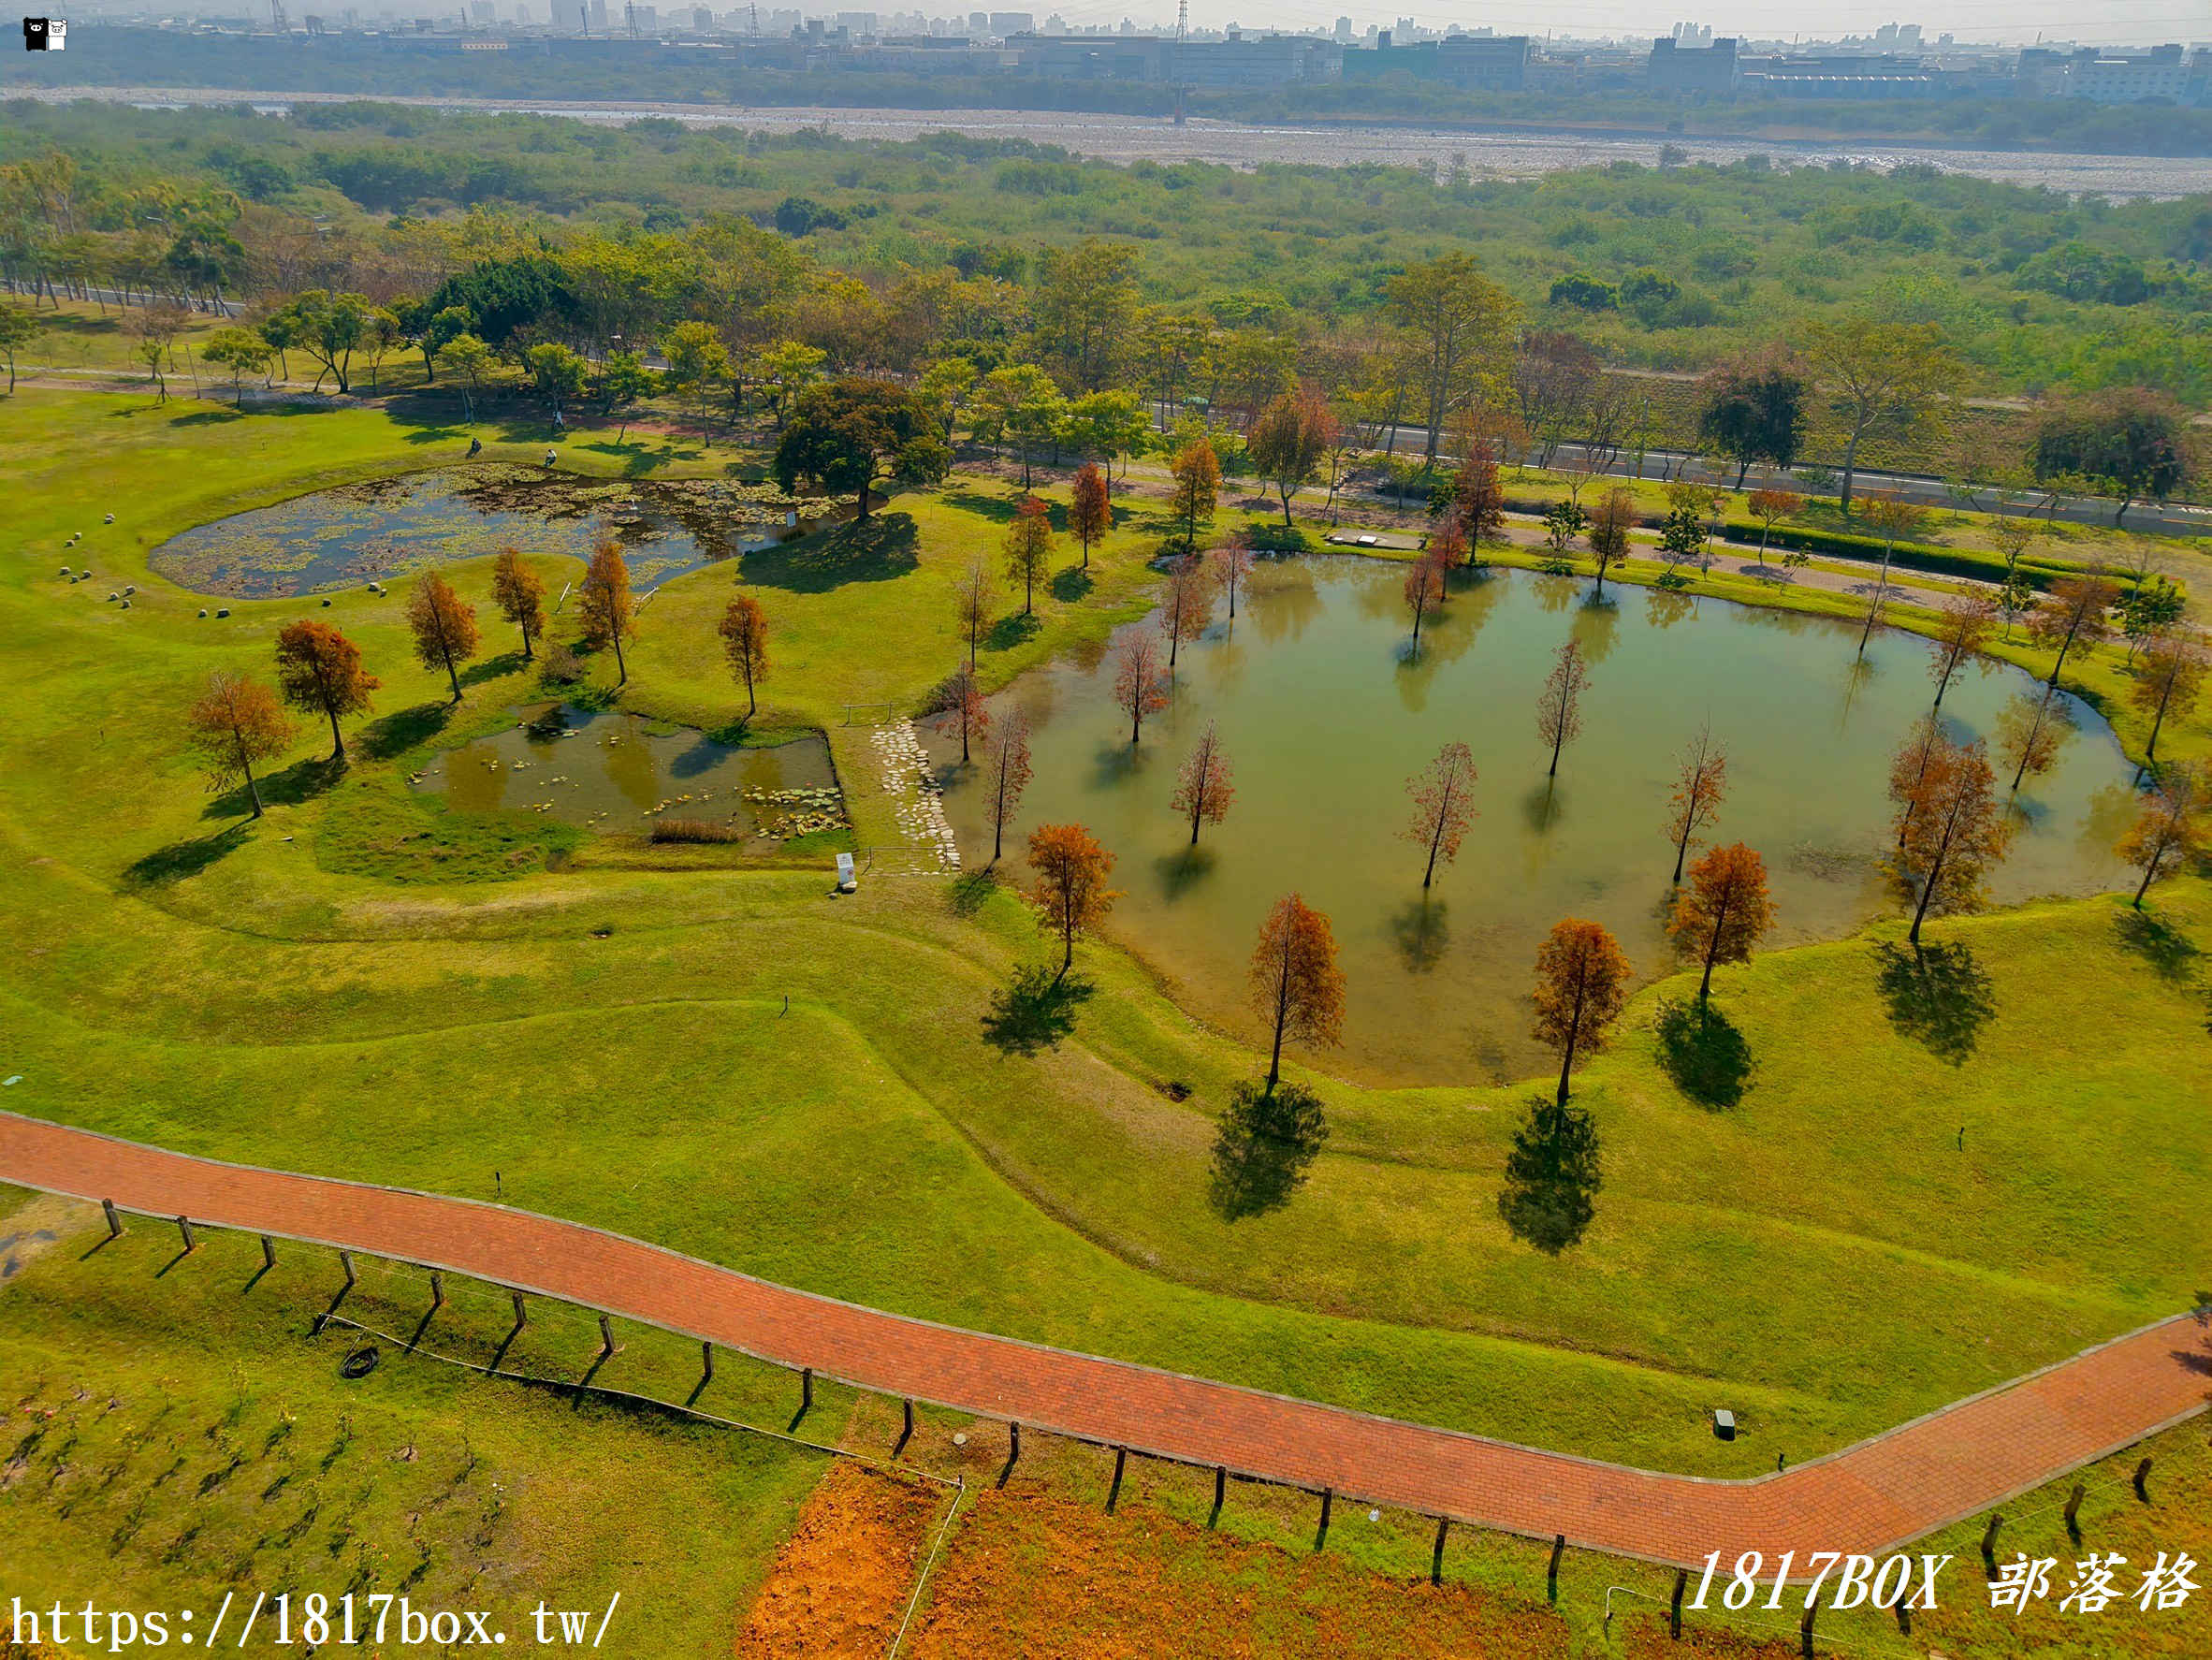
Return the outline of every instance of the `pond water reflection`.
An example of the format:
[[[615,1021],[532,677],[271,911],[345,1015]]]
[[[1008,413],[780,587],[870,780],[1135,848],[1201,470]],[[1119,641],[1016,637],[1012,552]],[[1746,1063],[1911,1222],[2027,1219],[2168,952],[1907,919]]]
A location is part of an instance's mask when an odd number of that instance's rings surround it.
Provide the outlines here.
[[[634,833],[648,830],[657,816],[732,823],[766,840],[843,823],[840,799],[826,741],[816,733],[771,747],[737,747],[716,742],[694,730],[662,726],[627,712],[595,712],[555,703],[522,710],[516,725],[438,754],[412,781],[416,790],[443,794],[450,807],[463,811],[534,810],[597,830]]]
[[[1588,580],[1506,573],[1456,590],[1410,653],[1400,566],[1324,556],[1262,565],[1233,625],[1217,614],[1204,638],[1183,648],[1171,708],[1147,722],[1139,749],[1111,700],[1112,658],[1059,663],[1026,677],[1003,695],[1029,711],[1035,768],[1020,823],[1080,820],[1118,855],[1113,931],[1175,982],[1187,1004],[1237,1031],[1253,1031],[1243,999],[1246,956],[1267,907],[1292,888],[1332,915],[1350,988],[1345,1051],[1325,1063],[1361,1077],[1502,1080],[1535,1070],[1525,997],[1537,941],[1562,915],[1586,915],[1611,928],[1645,978],[1669,968],[1662,928],[1674,855],[1664,830],[1680,750],[1706,721],[1729,756],[1729,789],[1716,834],[1763,852],[1780,913],[1775,944],[1841,936],[1892,905],[1879,864],[1888,843],[1887,762],[1932,695],[1929,644],[1909,633],[1879,634],[1859,663],[1854,623],[1649,590],[1611,588],[1596,605]],[[2022,792],[2015,849],[1990,886],[1997,901],[2110,887],[2121,879],[2111,849],[2132,810],[2131,770],[2101,718],[2071,699],[2081,729],[2055,770]],[[1468,743],[1478,769],[1476,818],[1458,859],[1422,894],[1422,852],[1401,837],[1412,813],[1405,782],[1451,740]],[[1235,803],[1195,850],[1169,801],[1184,754],[1212,720],[1234,765]],[[1571,634],[1593,665],[1582,730],[1550,779],[1534,710],[1554,651]],[[1957,734],[1988,735],[2006,699],[2039,688],[2020,671],[1990,663],[1952,682],[1942,713]],[[968,852],[988,858],[980,792],[955,770],[945,808]]]
[[[638,590],[711,561],[762,549],[805,533],[818,519],[790,521],[800,506],[771,486],[747,486],[720,480],[647,482],[591,480],[503,465],[461,467],[399,476],[319,491],[196,527],[153,550],[151,567],[187,590],[252,598],[279,597],[331,590],[448,561],[485,557],[510,544],[526,553],[588,558],[593,537],[605,526],[619,538]]]

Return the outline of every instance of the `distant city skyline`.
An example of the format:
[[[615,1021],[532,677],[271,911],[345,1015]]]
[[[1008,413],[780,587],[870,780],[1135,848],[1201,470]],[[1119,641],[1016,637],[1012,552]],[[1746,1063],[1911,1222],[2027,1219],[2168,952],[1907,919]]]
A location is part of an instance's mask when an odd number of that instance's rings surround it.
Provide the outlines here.
[[[1910,10],[1847,0],[1815,0],[1787,12],[1789,29],[1778,30],[1775,9],[1743,1],[1712,8],[1689,8],[1654,0],[1557,0],[1541,6],[1523,0],[1478,0],[1442,11],[1403,7],[1385,15],[1322,0],[1273,0],[1261,7],[1241,0],[1191,0],[1190,24],[1215,31],[1235,23],[1249,33],[1332,27],[1339,17],[1349,16],[1360,35],[1371,26],[1392,27],[1401,16],[1439,34],[1452,27],[1543,36],[1661,36],[1684,21],[1711,28],[1714,35],[1765,40],[1831,40],[1872,35],[1885,23],[1919,23],[1927,48],[1947,32],[1962,42],[2031,44],[2038,38],[2088,45],[2212,42],[2212,10],[2166,0],[2136,0],[2089,8],[2058,0],[1961,0],[1938,7]],[[1174,10],[1144,11],[1079,1],[1035,8],[1040,22],[1055,11],[1071,25],[1118,24],[1126,16],[1146,32],[1173,28]]]

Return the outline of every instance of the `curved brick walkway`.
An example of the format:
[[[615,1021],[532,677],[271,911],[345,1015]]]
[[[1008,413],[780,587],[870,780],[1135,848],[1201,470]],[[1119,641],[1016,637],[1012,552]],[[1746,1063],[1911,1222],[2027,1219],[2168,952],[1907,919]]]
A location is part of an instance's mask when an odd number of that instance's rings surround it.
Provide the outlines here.
[[[1682,1565],[1701,1566],[1707,1552],[1846,1551],[1879,1554],[2205,1409],[2212,1357],[2189,1316],[2168,1319],[1783,1475],[1733,1482],[1638,1471],[920,1321],[790,1289],[583,1225],[480,1202],[210,1161],[0,1113],[0,1180],[226,1228],[263,1232],[446,1270],[593,1307],[862,1387],[1180,1461],[1492,1527]]]

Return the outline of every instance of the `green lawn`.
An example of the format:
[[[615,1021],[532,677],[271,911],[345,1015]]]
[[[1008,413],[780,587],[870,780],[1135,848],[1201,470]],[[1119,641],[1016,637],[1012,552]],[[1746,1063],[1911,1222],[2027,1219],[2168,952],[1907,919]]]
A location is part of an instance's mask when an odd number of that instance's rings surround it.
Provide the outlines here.
[[[458,830],[401,787],[423,747],[498,721],[535,682],[517,663],[495,664],[457,710],[405,651],[398,592],[339,594],[331,610],[386,683],[343,779],[294,765],[265,822],[241,829],[202,793],[177,751],[178,713],[211,666],[263,666],[270,634],[302,602],[234,603],[226,621],[144,573],[144,552],[184,525],[336,480],[456,458],[456,434],[372,410],[251,416],[42,390],[0,405],[0,444],[22,505],[0,576],[0,623],[19,669],[0,692],[0,903],[18,946],[0,971],[0,1034],[10,1107],[216,1156],[483,1196],[590,1220],[795,1285],[913,1313],[1591,1454],[1710,1474],[1748,1474],[1833,1448],[2183,1305],[2202,1274],[2209,1068],[2196,954],[2212,932],[2212,897],[2191,881],[2163,895],[2147,926],[2103,898],[1936,926],[1934,970],[1895,955],[1895,927],[1723,973],[1716,998],[1756,1071],[1737,1106],[1705,1106],[1673,1082],[1653,1023],[1672,983],[1638,997],[1623,1041],[1579,1085],[1603,1133],[1607,1180],[1588,1238],[1554,1258],[1514,1240],[1495,1206],[1522,1088],[1368,1089],[1325,1080],[1334,1134],[1307,1187],[1284,1210],[1230,1223],[1207,1203],[1214,1114],[1253,1056],[1179,1012],[1135,961],[1101,946],[1083,954],[1099,988],[1070,1043],[1026,1056],[992,1047],[981,1022],[1013,965],[1041,950],[1019,903],[984,884],[882,880],[837,900],[818,870],[650,866],[589,843],[556,875],[524,835]],[[828,724],[862,838],[887,839],[845,702],[910,702],[959,661],[947,588],[971,551],[996,551],[1006,488],[962,479],[940,495],[899,495],[869,533],[829,532],[737,567],[775,630],[764,722]],[[741,710],[710,632],[734,583],[727,565],[674,581],[644,614],[627,705],[719,727]],[[1055,651],[1085,649],[1142,604],[1152,538],[1128,527],[985,651],[994,684]],[[1706,1427],[1710,1406],[1735,1407],[1748,1433],[1724,1446]],[[2205,747],[2203,710],[2164,742],[2162,752]],[[682,460],[689,471],[759,464],[719,449]],[[611,471],[629,463],[575,445],[570,459]],[[99,579],[71,588],[54,571],[90,561]],[[2118,685],[2117,652],[2087,669]],[[480,564],[455,576],[480,602]],[[103,594],[136,581],[128,613]]]
[[[178,1638],[177,1609],[192,1608],[202,1638],[226,1592],[237,1595],[223,1644],[240,1632],[255,1594],[292,1595],[296,1632],[307,1594],[328,1597],[404,1594],[418,1608],[486,1610],[511,1641],[536,1645],[526,1611],[539,1604],[601,1615],[620,1592],[604,1653],[636,1655],[726,1655],[759,1580],[828,1455],[666,1415],[491,1379],[382,1345],[381,1365],[359,1382],[340,1377],[339,1361],[369,1338],[338,1325],[312,1333],[340,1282],[330,1254],[288,1246],[267,1274],[252,1237],[203,1231],[199,1251],[180,1260],[176,1233],[144,1222],[90,1256],[101,1230],[90,1211],[91,1230],[65,1236],[0,1290],[0,1347],[7,1355],[7,1478],[0,1487],[9,1591],[29,1607],[167,1609]],[[539,1376],[575,1379],[599,1345],[585,1318],[542,1305],[503,1364]],[[484,1361],[507,1325],[505,1302],[488,1288],[458,1283],[422,1339],[428,1349]],[[345,1315],[404,1339],[429,1302],[422,1274],[366,1262]],[[789,1376],[729,1358],[700,1407],[783,1428],[792,1411]],[[595,1381],[666,1398],[679,1359],[673,1344],[624,1329],[625,1348]],[[9,1192],[0,1231],[35,1221],[60,1231],[52,1201],[26,1216]],[[844,1391],[822,1391],[815,1425],[843,1417]],[[259,1623],[255,1653],[276,1649],[274,1603]],[[68,1653],[108,1653],[108,1638],[80,1647],[72,1624]]]

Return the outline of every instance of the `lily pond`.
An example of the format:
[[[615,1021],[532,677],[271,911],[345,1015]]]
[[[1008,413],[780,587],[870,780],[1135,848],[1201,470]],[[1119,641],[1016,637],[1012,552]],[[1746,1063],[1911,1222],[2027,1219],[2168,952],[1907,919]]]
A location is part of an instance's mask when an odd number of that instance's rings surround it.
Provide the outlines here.
[[[247,598],[285,597],[333,590],[445,562],[485,557],[510,544],[526,553],[587,557],[602,525],[614,529],[639,590],[695,568],[803,535],[820,520],[800,516],[823,504],[786,497],[774,485],[751,486],[719,480],[634,481],[587,480],[508,464],[425,472],[322,490],[198,526],[169,540],[151,555],[151,567],[186,590]]]
[[[1557,919],[1577,914],[1607,925],[1645,979],[1670,969],[1664,927],[1674,854],[1665,828],[1681,750],[1705,722],[1728,755],[1728,792],[1712,836],[1762,851],[1779,911],[1771,945],[1835,938],[1896,907],[1879,865],[1889,840],[1889,757],[1933,697],[1930,643],[1908,633],[1879,633],[1858,662],[1856,623],[1617,585],[1594,604],[1589,580],[1508,572],[1460,586],[1411,651],[1399,564],[1322,555],[1260,565],[1232,623],[1220,604],[1206,634],[1182,648],[1171,708],[1146,721],[1140,746],[1112,699],[1113,657],[1060,663],[1022,677],[996,704],[1027,710],[1035,767],[1018,824],[1081,821],[1118,857],[1111,931],[1171,980],[1188,1007],[1234,1031],[1258,1035],[1244,1003],[1246,958],[1265,911],[1290,889],[1331,914],[1349,987],[1344,1050],[1322,1064],[1367,1079],[1506,1080],[1538,1070],[1526,1000],[1537,943]],[[2020,793],[2014,849],[1988,886],[1997,902],[2110,888],[2124,876],[2111,850],[2135,808],[2131,772],[2108,726],[2079,700],[2067,699],[2080,727],[2056,768]],[[1401,837],[1413,814],[1405,782],[1453,740],[1468,743],[1478,769],[1475,819],[1459,854],[1422,893],[1423,850]],[[1197,849],[1169,802],[1182,761],[1208,721],[1217,722],[1237,791],[1226,823],[1203,827]],[[1535,706],[1559,644],[1572,635],[1593,666],[1580,731],[1550,780]],[[2006,701],[2042,689],[2020,670],[1986,663],[1960,672],[1942,706],[1954,733],[1988,736]],[[939,734],[932,751],[947,770],[946,812],[971,864],[990,856],[981,791]]]
[[[596,712],[559,703],[519,710],[516,725],[438,754],[409,780],[415,790],[442,794],[449,807],[460,811],[534,810],[600,832],[647,834],[657,818],[704,821],[766,842],[843,826],[841,798],[826,741],[817,733],[767,748],[719,744],[693,729],[666,726],[626,712]]]

